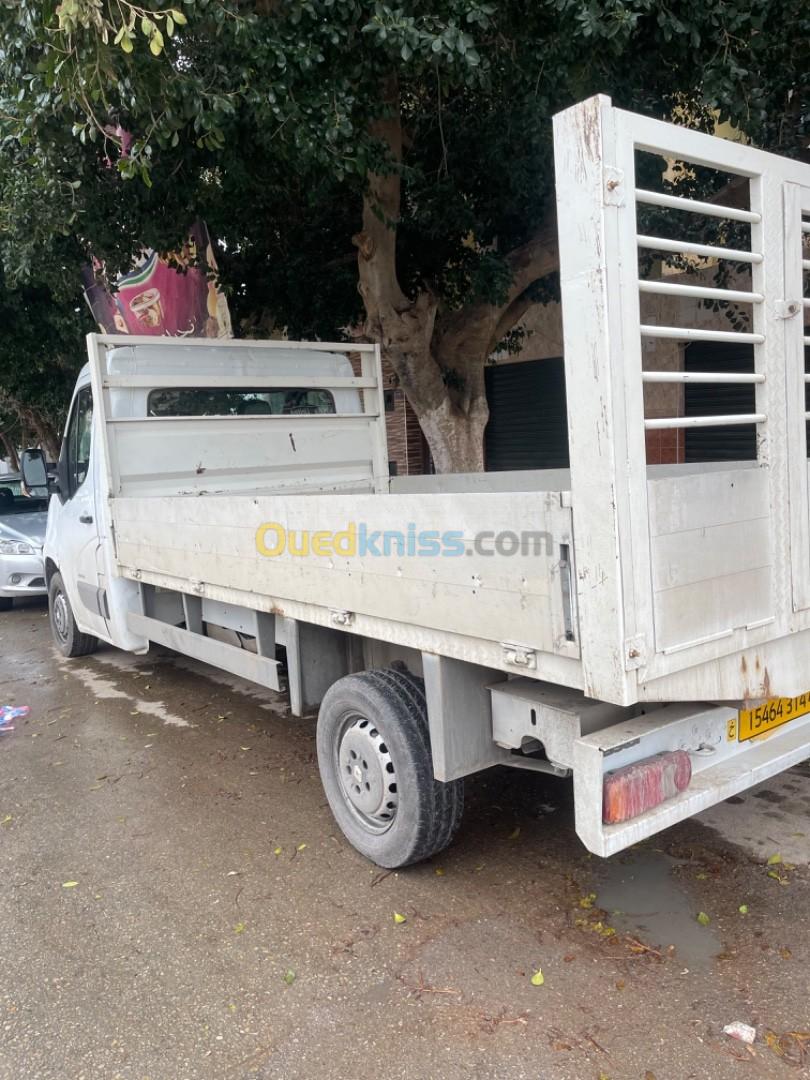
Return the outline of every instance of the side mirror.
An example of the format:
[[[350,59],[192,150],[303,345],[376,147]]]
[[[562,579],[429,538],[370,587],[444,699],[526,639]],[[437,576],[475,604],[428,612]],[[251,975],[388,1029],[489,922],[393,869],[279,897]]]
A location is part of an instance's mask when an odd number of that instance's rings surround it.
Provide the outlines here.
[[[21,456],[21,471],[24,484],[29,494],[43,496],[49,493],[50,489],[49,479],[45,457],[43,451],[39,449],[26,449]]]

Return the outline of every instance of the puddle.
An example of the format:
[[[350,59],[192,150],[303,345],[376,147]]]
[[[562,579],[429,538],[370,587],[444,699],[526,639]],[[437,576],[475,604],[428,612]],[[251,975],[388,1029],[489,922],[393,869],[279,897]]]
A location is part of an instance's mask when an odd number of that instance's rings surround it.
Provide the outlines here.
[[[704,926],[697,922],[695,903],[682,889],[671,871],[679,862],[662,853],[642,852],[607,860],[598,866],[594,884],[598,906],[609,913],[610,923],[617,931],[632,934],[645,943],[665,949],[670,945],[675,945],[675,961],[691,971],[707,971],[711,966],[713,957],[722,950],[722,944],[711,925]]]

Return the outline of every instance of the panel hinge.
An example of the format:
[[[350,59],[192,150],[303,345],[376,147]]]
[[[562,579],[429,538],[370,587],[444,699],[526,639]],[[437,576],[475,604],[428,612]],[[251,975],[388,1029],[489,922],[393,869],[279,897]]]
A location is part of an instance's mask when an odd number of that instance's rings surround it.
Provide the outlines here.
[[[503,655],[504,664],[505,663],[523,670],[532,670],[536,668],[536,652],[534,649],[511,643],[502,643]]]
[[[802,302],[799,300],[779,300],[774,305],[774,312],[777,318],[784,319],[794,318],[802,309]]]
[[[647,651],[646,638],[642,633],[626,640],[625,645],[625,667],[627,671],[637,669],[645,665],[647,661]]]
[[[330,621],[334,624],[340,626],[350,626],[354,620],[354,613],[346,610],[330,610]]]
[[[605,166],[603,170],[604,187],[603,194],[603,205],[608,206],[623,206],[625,202],[624,175],[623,171],[611,166]]]

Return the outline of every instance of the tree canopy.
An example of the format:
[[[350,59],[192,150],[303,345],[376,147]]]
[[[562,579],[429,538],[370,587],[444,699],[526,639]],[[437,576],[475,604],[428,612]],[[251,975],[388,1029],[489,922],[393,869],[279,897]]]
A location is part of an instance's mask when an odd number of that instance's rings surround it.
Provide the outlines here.
[[[198,215],[209,223],[237,325],[254,334],[285,326],[291,335],[333,337],[342,330],[380,341],[419,417],[439,468],[480,468],[487,411],[482,375],[488,357],[516,326],[530,304],[553,295],[556,260],[550,118],[556,111],[599,91],[624,107],[712,129],[718,119],[730,121],[754,142],[787,154],[807,154],[810,126],[806,56],[810,47],[810,11],[804,0],[706,0],[701,4],[652,0],[421,0],[398,4],[368,0],[142,0],[0,0],[0,259],[7,284],[35,282],[60,300],[76,292],[68,277],[91,250],[113,270],[124,269],[139,246],[173,247]]]

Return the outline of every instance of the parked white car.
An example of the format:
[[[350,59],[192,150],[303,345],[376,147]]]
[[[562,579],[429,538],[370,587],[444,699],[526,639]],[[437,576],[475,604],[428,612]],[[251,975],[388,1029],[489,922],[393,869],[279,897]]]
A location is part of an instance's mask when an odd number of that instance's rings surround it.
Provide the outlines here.
[[[47,595],[43,556],[43,548],[47,519],[47,500],[27,497],[16,494],[11,486],[0,483],[0,611],[9,610],[15,597],[34,597]]]

